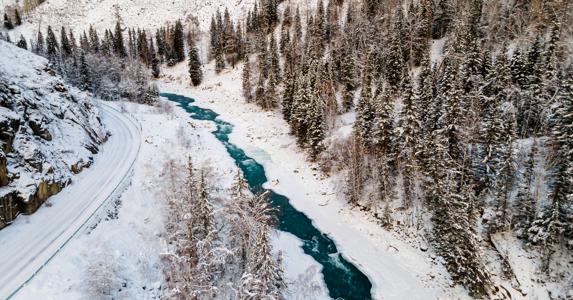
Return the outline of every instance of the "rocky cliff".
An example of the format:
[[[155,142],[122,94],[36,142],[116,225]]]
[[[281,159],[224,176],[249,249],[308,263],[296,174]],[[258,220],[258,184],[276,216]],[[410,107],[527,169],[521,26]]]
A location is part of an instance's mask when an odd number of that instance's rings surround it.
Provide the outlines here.
[[[20,214],[32,214],[51,196],[59,192],[73,180],[73,175],[90,166],[101,145],[107,137],[107,133],[101,121],[95,102],[86,94],[64,84],[61,78],[50,68],[47,60],[0,40],[0,229],[8,225]]]

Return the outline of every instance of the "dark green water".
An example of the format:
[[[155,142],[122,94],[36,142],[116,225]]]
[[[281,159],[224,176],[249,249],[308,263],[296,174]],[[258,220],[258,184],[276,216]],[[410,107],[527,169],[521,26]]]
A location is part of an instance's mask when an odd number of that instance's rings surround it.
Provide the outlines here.
[[[273,206],[279,210],[279,220],[278,229],[293,234],[302,241],[304,253],[311,256],[323,267],[322,272],[329,294],[333,299],[360,300],[366,300],[371,299],[371,289],[372,285],[367,277],[353,265],[347,261],[343,257],[337,250],[332,240],[313,226],[312,221],[305,215],[294,208],[286,197],[271,191],[270,200]],[[193,119],[213,121],[218,129],[212,132],[216,138],[222,142],[230,155],[241,169],[250,188],[253,193],[264,191],[263,185],[267,180],[263,166],[246,155],[244,151],[229,142],[229,135],[233,129],[232,125],[219,119],[217,113],[211,110],[198,107],[192,104],[195,100],[180,95],[164,93],[161,95],[176,103],[188,112]]]

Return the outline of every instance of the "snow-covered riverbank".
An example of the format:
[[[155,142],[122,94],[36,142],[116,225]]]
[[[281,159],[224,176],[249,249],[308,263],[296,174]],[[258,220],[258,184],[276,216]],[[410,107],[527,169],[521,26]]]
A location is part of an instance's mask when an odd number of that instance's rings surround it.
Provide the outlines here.
[[[264,112],[253,104],[246,104],[241,95],[240,66],[216,76],[211,65],[206,66],[206,80],[199,88],[189,88],[186,66],[179,65],[174,68],[166,71],[168,73],[160,87],[161,91],[178,93],[195,98],[199,106],[212,109],[220,114],[220,118],[235,125],[234,130],[230,137],[231,142],[245,150],[247,154],[264,165],[270,183],[267,187],[287,196],[295,207],[311,218],[319,229],[333,238],[341,252],[371,278],[374,285],[373,296],[377,299],[425,299],[443,297],[463,297],[465,293],[451,290],[447,273],[441,266],[434,263],[430,254],[421,250],[425,245],[414,247],[410,244],[400,240],[363,213],[350,209],[340,196],[336,177],[324,178],[313,164],[307,161],[307,156],[297,146],[294,138],[289,135],[288,127],[277,112]]]
[[[109,208],[109,214],[102,214],[96,228],[87,229],[71,242],[24,288],[16,295],[15,299],[84,299],[92,293],[97,281],[112,280],[118,287],[117,296],[130,299],[149,299],[159,295],[163,279],[159,256],[165,248],[162,242],[164,234],[164,201],[159,197],[165,186],[154,180],[169,160],[184,162],[190,154],[200,165],[209,165],[218,182],[214,197],[226,197],[237,168],[223,146],[211,133],[214,125],[210,122],[193,121],[183,110],[165,102],[159,108],[127,103],[122,107],[135,117],[142,126],[142,143],[140,155],[136,161],[131,183],[116,201],[117,206]],[[290,283],[289,299],[301,299],[309,282],[318,283],[321,291],[319,299],[327,299],[320,272],[320,266],[301,251],[298,239],[288,234],[283,233],[273,236],[274,249],[283,252],[286,267],[286,275]]]

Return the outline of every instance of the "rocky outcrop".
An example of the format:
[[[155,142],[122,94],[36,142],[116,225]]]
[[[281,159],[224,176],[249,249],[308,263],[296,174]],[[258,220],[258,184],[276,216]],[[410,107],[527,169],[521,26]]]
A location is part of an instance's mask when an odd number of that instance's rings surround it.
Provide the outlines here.
[[[20,210],[18,204],[22,202],[19,198],[17,191],[13,191],[0,196],[0,229],[1,229],[7,226],[14,221],[19,214],[20,214]]]
[[[50,197],[58,193],[73,180],[73,176],[91,165],[95,155],[106,138],[107,133],[101,122],[98,110],[90,96],[66,85],[49,66],[45,59],[0,40],[0,228],[7,226],[20,214],[32,214]]]

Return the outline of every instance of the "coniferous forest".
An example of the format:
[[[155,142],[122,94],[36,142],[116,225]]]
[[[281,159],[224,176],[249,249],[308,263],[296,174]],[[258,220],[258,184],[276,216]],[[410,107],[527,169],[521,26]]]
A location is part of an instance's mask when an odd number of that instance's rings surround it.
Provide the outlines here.
[[[159,91],[153,80],[163,77],[163,71],[184,62],[191,87],[201,86],[207,77],[203,65],[213,64],[215,75],[240,68],[243,101],[280,114],[297,143],[321,173],[338,178],[341,197],[355,210],[360,211],[397,236],[428,241],[455,284],[463,285],[472,297],[487,299],[509,299],[511,295],[496,279],[500,276],[519,288],[516,271],[497,242],[507,236],[516,237],[536,262],[537,279],[565,283],[569,273],[555,271],[566,269],[573,255],[573,2],[558,0],[409,0],[319,0],[302,7],[296,1],[258,0],[243,18],[234,18],[226,8],[212,15],[206,38],[185,27],[181,20],[172,20],[156,30],[125,27],[119,19],[114,28],[77,33],[62,27],[40,29],[32,41],[21,35],[13,44],[47,58],[51,67],[69,83],[106,101],[123,99],[148,104],[158,103]],[[287,285],[280,255],[274,259],[270,249],[269,232],[276,212],[268,205],[266,195],[250,195],[240,173],[235,177],[233,205],[224,206],[216,219],[204,173],[197,174],[191,164],[176,174],[185,174],[168,205],[168,242],[180,252],[164,259],[168,269],[170,297],[182,299],[193,293],[207,298],[231,276],[239,299],[280,299]],[[23,24],[17,9],[12,16],[4,14],[4,27],[8,30]],[[231,221],[226,231],[215,229],[222,219]],[[500,267],[492,267],[491,253],[496,253]],[[27,1],[29,8],[42,2]],[[228,249],[237,250],[233,257]]]
[[[244,20],[232,23],[227,10],[212,17],[210,31],[210,59],[214,60],[217,73],[241,60],[244,64],[242,79],[244,98],[267,110],[279,110],[301,147],[308,149],[310,159],[318,163],[326,173],[344,172],[344,190],[348,202],[378,218],[381,226],[407,232],[413,230],[428,238],[442,257],[454,281],[463,285],[476,297],[504,293],[494,283],[482,257],[483,249],[496,247],[492,237],[499,233],[513,232],[528,246],[542,253],[541,271],[549,273],[559,262],[556,252],[570,251],[573,237],[573,133],[571,125],[573,108],[573,69],[571,65],[571,6],[563,1],[533,1],[519,2],[470,0],[464,1],[371,1],[340,1],[316,2],[316,8],[303,12],[286,1],[282,13],[278,8],[281,0],[258,1]],[[352,134],[341,139],[335,136],[342,116],[355,117]],[[511,266],[503,272],[512,277]],[[423,222],[429,216],[429,225]]]

